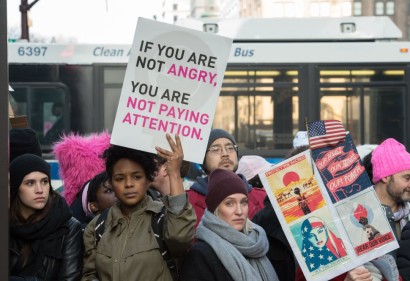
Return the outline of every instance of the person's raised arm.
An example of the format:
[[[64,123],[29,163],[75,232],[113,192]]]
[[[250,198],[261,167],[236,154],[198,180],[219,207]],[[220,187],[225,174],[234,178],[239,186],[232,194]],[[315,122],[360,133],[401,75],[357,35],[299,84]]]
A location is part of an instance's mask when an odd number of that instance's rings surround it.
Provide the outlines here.
[[[172,151],[167,150],[156,146],[157,153],[161,157],[167,160],[165,164],[170,181],[170,196],[176,196],[184,193],[183,181],[181,177],[180,171],[183,158],[183,150],[181,142],[179,136],[175,134],[175,142],[167,132],[166,137],[167,139]]]
[[[183,159],[183,151],[180,139],[178,135],[175,136],[175,143],[169,134],[166,134],[167,139],[172,151],[172,152],[162,148],[156,147],[159,156],[166,160],[166,168],[170,183],[170,194],[164,197],[163,200],[164,204],[167,209],[165,216],[164,240],[173,258],[181,258],[192,243],[195,236],[195,230],[196,216],[191,204],[190,203],[184,189],[180,171]]]

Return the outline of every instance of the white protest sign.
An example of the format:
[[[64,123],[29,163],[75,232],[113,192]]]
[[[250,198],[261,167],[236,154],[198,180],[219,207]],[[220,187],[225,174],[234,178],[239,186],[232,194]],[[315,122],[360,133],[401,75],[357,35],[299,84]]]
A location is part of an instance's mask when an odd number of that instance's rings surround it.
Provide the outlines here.
[[[165,134],[169,133],[174,137],[177,133],[181,138],[185,160],[202,164],[213,120],[217,102],[232,43],[232,39],[143,18],[139,18],[118,106],[111,138],[112,144],[128,147],[149,152],[156,153],[155,146],[170,149]]]

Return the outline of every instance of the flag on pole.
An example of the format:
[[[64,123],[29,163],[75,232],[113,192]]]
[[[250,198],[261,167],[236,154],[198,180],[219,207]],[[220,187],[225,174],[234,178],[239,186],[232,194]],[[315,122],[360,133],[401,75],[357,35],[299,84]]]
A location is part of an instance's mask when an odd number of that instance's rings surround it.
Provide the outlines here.
[[[318,121],[312,122],[308,124],[308,132],[310,147],[312,150],[324,147],[333,146],[340,142],[345,140],[346,136],[346,131],[344,127],[340,121],[336,120],[326,120],[322,121]]]

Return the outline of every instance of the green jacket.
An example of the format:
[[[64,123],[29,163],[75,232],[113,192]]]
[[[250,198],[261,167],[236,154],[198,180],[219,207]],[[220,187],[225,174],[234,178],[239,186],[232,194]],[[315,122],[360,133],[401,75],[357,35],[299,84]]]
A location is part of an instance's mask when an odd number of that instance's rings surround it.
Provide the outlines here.
[[[164,197],[164,202],[154,201],[148,196],[133,209],[129,222],[123,215],[118,205],[111,207],[105,222],[105,231],[97,246],[95,242],[95,225],[97,217],[90,222],[84,232],[84,243],[85,249],[82,281],[89,281],[93,280],[108,281],[148,280],[167,281],[172,281],[172,277],[166,263],[160,253],[159,247],[151,227],[151,212],[159,213],[164,204],[166,208],[164,224],[164,239],[170,253],[176,259],[181,259],[194,240],[194,227],[196,220],[196,216],[186,194],[173,197],[169,196]],[[180,206],[184,206],[180,212]]]

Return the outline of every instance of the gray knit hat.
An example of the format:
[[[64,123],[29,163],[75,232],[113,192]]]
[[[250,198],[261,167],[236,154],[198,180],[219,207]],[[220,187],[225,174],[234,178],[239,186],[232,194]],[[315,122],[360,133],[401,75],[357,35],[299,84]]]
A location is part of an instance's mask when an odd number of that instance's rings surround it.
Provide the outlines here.
[[[221,129],[214,129],[212,130],[211,130],[207,145],[206,150],[208,150],[214,141],[220,138],[225,138],[229,139],[235,146],[237,144],[235,138],[230,134],[226,131]],[[204,157],[204,160],[202,166],[201,164],[202,169],[206,172],[205,167],[205,158],[207,157]],[[238,149],[237,151],[237,156],[238,154]]]

